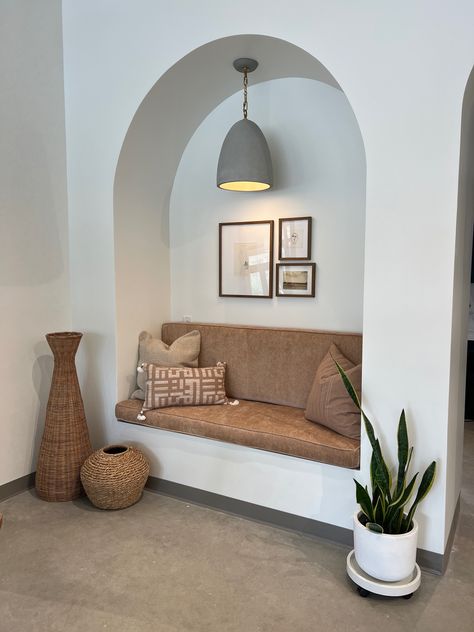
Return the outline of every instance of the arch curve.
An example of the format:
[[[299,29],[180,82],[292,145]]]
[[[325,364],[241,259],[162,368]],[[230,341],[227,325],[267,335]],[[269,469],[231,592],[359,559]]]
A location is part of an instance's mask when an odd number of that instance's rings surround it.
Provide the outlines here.
[[[206,117],[227,98],[241,89],[241,78],[232,68],[233,60],[244,55],[256,58],[260,65],[252,76],[252,84],[290,77],[304,78],[319,81],[336,90],[342,90],[335,78],[316,58],[301,48],[284,40],[259,34],[246,34],[227,37],[212,41],[192,51],[169,68],[156,82],[141,102],[130,124],[119,155],[114,182],[114,217],[117,385],[119,399],[127,397],[134,385],[135,376],[131,371],[136,358],[137,333],[144,328],[159,335],[158,326],[170,318],[170,275],[169,208],[174,179],[182,154],[195,131]]]

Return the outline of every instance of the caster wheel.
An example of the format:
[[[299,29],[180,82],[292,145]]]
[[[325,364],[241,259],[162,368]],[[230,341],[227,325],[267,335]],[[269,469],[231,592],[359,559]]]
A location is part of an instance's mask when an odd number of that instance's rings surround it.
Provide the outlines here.
[[[371,594],[370,591],[366,590],[366,589],[359,586],[358,586],[357,590],[358,590],[359,595],[364,598],[366,598]]]
[[[413,597],[413,593],[409,593],[411,594],[403,595],[403,598],[407,600],[412,598]]]

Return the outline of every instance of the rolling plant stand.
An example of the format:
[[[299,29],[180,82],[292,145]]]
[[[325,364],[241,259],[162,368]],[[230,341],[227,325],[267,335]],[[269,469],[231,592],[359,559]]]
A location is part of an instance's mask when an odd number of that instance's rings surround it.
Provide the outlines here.
[[[419,588],[421,581],[421,572],[417,563],[412,575],[403,580],[392,582],[381,581],[372,577],[363,571],[356,562],[354,551],[353,549],[347,556],[346,565],[347,572],[349,577],[357,586],[358,593],[362,597],[367,597],[371,594],[393,597],[402,597],[406,599],[410,599],[415,591]]]

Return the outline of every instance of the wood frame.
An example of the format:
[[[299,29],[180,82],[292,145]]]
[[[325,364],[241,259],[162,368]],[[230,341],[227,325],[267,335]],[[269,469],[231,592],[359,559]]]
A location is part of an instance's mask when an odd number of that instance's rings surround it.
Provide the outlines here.
[[[316,263],[276,263],[276,297],[309,297],[311,298],[315,297],[316,268],[316,267]],[[285,293],[281,292],[280,281],[281,269],[286,267],[292,267],[307,268],[311,270],[311,284],[310,293],[298,292],[296,287],[294,291],[290,289]]]
[[[292,260],[311,260],[312,236],[312,216],[306,216],[304,217],[297,217],[279,218],[279,260],[283,261]],[[283,230],[285,222],[307,221],[307,233],[306,256],[283,256]]]
[[[219,297],[269,298],[273,298],[273,253],[274,231],[274,220],[258,220],[260,221],[236,222],[227,222],[219,223]],[[268,225],[269,229],[268,242],[268,248],[264,252],[265,254],[268,250],[268,266],[265,261],[265,273],[268,267],[268,291],[262,294],[256,293],[243,293],[226,291],[226,283],[223,259],[226,255],[223,246],[224,237],[223,233],[227,227],[249,226],[247,227]],[[229,255],[233,259],[235,269],[238,256],[242,257],[234,247],[234,251]],[[234,242],[234,245],[241,245],[241,252],[244,253],[245,249],[254,245],[251,243],[242,243]],[[249,274],[249,262],[245,260],[243,264],[247,269],[243,272],[242,276]],[[226,261],[226,267],[229,268],[229,261]],[[257,252],[257,256],[263,253]]]

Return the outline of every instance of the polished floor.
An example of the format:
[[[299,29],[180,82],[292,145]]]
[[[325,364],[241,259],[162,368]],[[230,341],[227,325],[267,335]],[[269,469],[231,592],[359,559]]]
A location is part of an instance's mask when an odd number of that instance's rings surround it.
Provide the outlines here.
[[[449,566],[444,578],[423,573],[421,589],[409,600],[374,597],[361,599],[345,574],[346,548],[147,492],[140,503],[119,513],[94,510],[85,499],[74,503],[48,504],[37,499],[33,492],[26,492],[0,504],[5,523],[0,533],[0,632],[93,632],[107,630],[126,632],[217,632],[369,632],[374,631],[473,632],[474,624],[474,423],[466,424],[465,477],[460,521]]]

